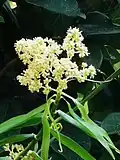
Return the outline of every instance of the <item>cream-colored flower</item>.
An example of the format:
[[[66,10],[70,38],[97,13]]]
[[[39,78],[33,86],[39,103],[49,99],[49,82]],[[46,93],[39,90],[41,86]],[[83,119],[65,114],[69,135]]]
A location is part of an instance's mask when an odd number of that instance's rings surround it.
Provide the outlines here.
[[[72,60],[76,53],[77,54],[79,59],[89,55],[88,50],[84,43],[82,42],[84,38],[78,28],[72,28],[70,27],[67,32],[67,36],[63,39],[63,43],[59,44],[54,40],[47,38],[44,39],[40,37],[35,38],[32,40],[26,39],[22,39],[15,44],[15,49],[18,56],[27,67],[27,69],[23,71],[24,72],[17,76],[18,81],[22,84],[20,85],[28,86],[28,89],[32,92],[42,90],[44,94],[48,94],[50,92],[51,88],[51,83],[49,82],[54,81],[58,83],[57,89],[56,87],[57,92],[63,92],[61,91],[67,89],[67,83],[72,80],[75,79],[79,81],[80,83],[85,81],[88,77],[92,78],[96,75],[96,71],[93,65],[88,66],[88,64],[84,62],[82,62],[81,66],[78,66],[76,62]]]
[[[94,78],[94,77],[96,74],[96,70],[94,66],[92,65],[91,64],[88,68],[90,73],[90,78]]]
[[[13,144],[10,146],[9,144],[5,144],[7,145],[3,146],[5,151],[8,151],[9,153],[9,157],[7,157],[11,160],[17,159],[16,158],[22,151],[24,151],[24,148],[22,144],[18,145],[19,144]]]

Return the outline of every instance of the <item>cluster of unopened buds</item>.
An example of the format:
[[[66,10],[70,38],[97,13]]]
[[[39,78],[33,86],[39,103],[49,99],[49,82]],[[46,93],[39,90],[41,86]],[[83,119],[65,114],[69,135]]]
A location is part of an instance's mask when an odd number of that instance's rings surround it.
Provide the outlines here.
[[[24,152],[24,148],[23,145],[19,144],[21,145],[15,144],[11,144],[13,145],[7,144],[4,146],[4,150],[8,152],[9,152],[9,158],[8,156],[9,160],[14,160],[23,150]]]
[[[9,154],[8,159],[11,160],[15,160],[20,154],[20,153],[24,151],[24,148],[22,144],[13,144],[11,145],[7,143],[8,144],[6,144],[3,146],[5,151],[7,151]],[[33,160],[35,156],[33,151],[29,150],[26,155],[27,156],[21,157],[21,160]]]
[[[67,83],[72,80],[76,79],[79,82],[85,82],[87,79],[92,78],[96,75],[96,71],[95,67],[84,62],[84,60],[79,66],[75,60],[76,59],[81,62],[85,56],[89,56],[89,53],[87,48],[83,42],[84,38],[81,33],[81,31],[77,28],[71,28],[71,27],[67,30],[67,34],[66,36],[63,40],[63,44],[58,44],[55,40],[46,38],[44,39],[40,37],[35,38],[31,40],[29,39],[22,39],[16,42],[15,45],[15,49],[20,59],[27,68],[21,73],[22,74],[17,76],[18,81],[22,84],[20,85],[28,86],[28,89],[32,92],[37,91],[38,93],[41,89],[46,96],[50,91],[51,89],[51,81],[54,81],[58,83],[56,90],[57,92],[61,92],[66,89],[67,89]]]

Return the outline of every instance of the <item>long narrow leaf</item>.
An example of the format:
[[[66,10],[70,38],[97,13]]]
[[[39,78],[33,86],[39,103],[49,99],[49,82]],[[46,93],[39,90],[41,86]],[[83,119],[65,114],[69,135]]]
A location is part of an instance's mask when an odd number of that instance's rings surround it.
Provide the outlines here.
[[[88,134],[89,136],[93,136],[92,131],[91,131],[87,128],[85,122],[82,119],[80,119],[81,123],[80,123],[77,120],[68,115],[69,115],[60,110],[57,111],[58,114],[66,121],[69,123],[72,124],[77,127],[84,131],[85,133]],[[80,117],[79,118],[80,118]]]
[[[91,155],[82,147],[80,145],[70,138],[60,133],[60,137],[61,143],[67,147],[78,155],[85,160],[95,160],[95,158]],[[58,140],[59,138],[57,133],[53,130],[51,130],[51,134]]]
[[[17,116],[6,121],[0,124],[0,134],[1,134],[10,130],[14,128],[21,127],[22,127],[22,124],[24,126],[27,122],[33,119],[34,119],[35,116],[39,114],[39,118],[40,117],[42,116],[41,111],[42,113],[46,105],[45,103],[44,105],[42,105],[39,107],[33,110],[28,113],[23,115]]]
[[[0,157],[0,160],[9,160],[9,157]]]
[[[0,146],[2,146],[7,143],[11,144],[16,142],[20,142],[26,140],[26,139],[34,137],[34,134],[21,134],[19,135],[15,135],[5,138],[1,140],[0,141]]]
[[[120,152],[114,145],[110,139],[106,132],[107,131],[105,131],[100,127],[96,125],[93,121],[89,119],[90,120],[86,122],[81,119],[72,109],[71,107],[70,111],[71,110],[70,112],[74,118],[73,120],[73,118],[69,116],[65,113],[59,110],[57,111],[60,116],[65,120],[70,123],[84,131],[84,132],[93,138],[94,138],[100,142],[106,149],[109,152],[113,159],[115,159],[115,158],[111,149],[111,148],[118,152],[118,153]]]

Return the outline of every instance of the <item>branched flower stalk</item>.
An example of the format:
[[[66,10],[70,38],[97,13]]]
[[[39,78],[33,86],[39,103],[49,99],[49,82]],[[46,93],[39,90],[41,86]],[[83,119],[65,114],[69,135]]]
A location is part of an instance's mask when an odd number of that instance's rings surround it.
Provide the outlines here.
[[[45,94],[48,95],[51,90],[51,82],[54,82],[53,81],[57,83],[57,88],[55,88],[57,93],[56,99],[55,103],[58,103],[62,93],[62,91],[67,89],[67,83],[72,80],[76,79],[79,83],[84,82],[89,78],[93,78],[96,74],[96,70],[94,66],[90,65],[89,67],[87,63],[83,61],[80,66],[77,63],[74,59],[75,55],[77,57],[77,61],[82,59],[90,54],[87,48],[83,42],[84,38],[78,28],[71,28],[71,27],[67,30],[67,34],[64,39],[62,44],[59,44],[55,41],[51,39],[46,38],[44,39],[40,37],[34,38],[33,40],[27,39],[22,39],[16,42],[15,45],[15,49],[18,56],[23,63],[23,64],[27,66],[25,71],[24,69],[22,74],[17,76],[17,78],[21,85],[28,86],[28,89],[32,92],[38,91],[37,92],[41,91]]]
[[[39,37],[32,39],[33,40],[23,38],[15,43],[15,47],[16,53],[17,53],[19,58],[23,63],[26,67],[26,68],[21,74],[17,76],[17,80],[19,81],[21,85],[26,86],[27,86],[29,90],[33,93],[34,92],[41,92],[46,95],[46,98],[48,96],[49,92],[53,90],[53,87],[56,92],[56,97],[54,101],[54,105],[52,105],[52,113],[49,106],[48,110],[45,116],[49,118],[48,119],[47,122],[49,126],[49,122],[50,120],[51,127],[55,129],[55,127],[57,132],[59,135],[60,126],[56,128],[57,124],[54,120],[52,116],[53,116],[53,114],[56,110],[62,95],[63,91],[67,89],[67,85],[70,81],[75,80],[76,80],[80,83],[84,82],[89,79],[93,78],[96,74],[96,70],[94,66],[93,65],[89,65],[85,62],[84,61],[84,57],[89,55],[88,49],[83,42],[84,38],[81,31],[77,28],[72,28],[71,27],[67,30],[66,37],[63,39],[63,43],[61,44],[52,39]],[[58,85],[55,89],[53,84],[53,81],[54,82]],[[24,156],[24,150],[20,155]],[[16,160],[20,159],[19,155]],[[81,62],[81,64],[79,63],[77,62]]]
[[[89,55],[87,47],[82,42],[84,38],[79,30],[79,29],[70,27],[67,32],[67,34],[63,41],[62,45],[58,43],[51,39],[46,38],[44,39],[40,37],[34,38],[33,40],[27,39],[22,39],[16,43],[15,44],[15,49],[19,57],[27,68],[27,69],[22,71],[24,72],[20,74],[22,75],[17,76],[18,81],[22,84],[20,85],[28,86],[28,89],[32,92],[37,91],[38,93],[41,89],[42,90],[44,94],[48,94],[50,91],[51,85],[51,81],[54,81],[58,83],[58,85],[56,89],[56,91],[60,93],[64,90],[67,89],[67,83],[72,80],[75,79],[79,82],[86,82],[84,81],[88,79],[88,77],[93,78],[96,74],[96,70],[94,66],[90,65],[89,67],[87,63],[83,62],[82,62],[80,67],[75,60],[73,60],[75,55],[76,55],[78,60],[84,57]]]

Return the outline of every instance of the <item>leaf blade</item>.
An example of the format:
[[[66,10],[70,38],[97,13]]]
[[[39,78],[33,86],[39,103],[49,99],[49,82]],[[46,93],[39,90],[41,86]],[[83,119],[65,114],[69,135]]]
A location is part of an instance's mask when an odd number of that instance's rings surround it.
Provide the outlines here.
[[[63,144],[70,149],[80,156],[82,158],[85,160],[95,160],[95,158],[91,155],[82,147],[80,145],[70,138],[60,133],[60,139],[62,144]],[[58,140],[59,139],[57,133],[53,130],[51,130],[51,134]]]
[[[22,128],[22,125],[26,125],[24,124],[26,123],[39,113],[40,113],[40,117],[43,115],[41,114],[44,109],[46,105],[47,104],[42,104],[44,105],[40,106],[37,108],[33,110],[26,114],[14,117],[0,124],[0,134],[1,134],[10,130],[14,128],[19,127],[21,126]]]

